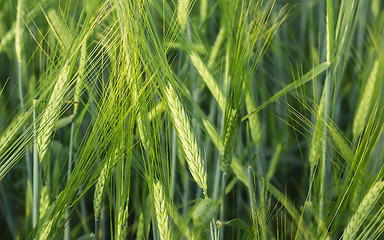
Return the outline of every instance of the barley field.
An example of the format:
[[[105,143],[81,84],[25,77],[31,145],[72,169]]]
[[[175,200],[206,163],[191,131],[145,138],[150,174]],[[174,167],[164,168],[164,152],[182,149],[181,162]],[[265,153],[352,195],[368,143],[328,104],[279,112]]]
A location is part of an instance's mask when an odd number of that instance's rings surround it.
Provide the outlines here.
[[[0,0],[0,239],[61,239],[65,240],[148,239],[158,240],[197,239],[219,240],[234,239],[344,239],[384,239],[384,2],[380,0],[78,0]]]

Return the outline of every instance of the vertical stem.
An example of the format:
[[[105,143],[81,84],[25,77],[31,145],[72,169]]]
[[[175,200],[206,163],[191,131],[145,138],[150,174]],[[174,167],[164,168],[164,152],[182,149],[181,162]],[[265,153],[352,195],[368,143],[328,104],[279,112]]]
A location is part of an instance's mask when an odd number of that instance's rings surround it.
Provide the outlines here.
[[[72,119],[70,135],[69,152],[67,174],[67,181],[68,183],[71,175],[71,171],[73,159],[73,149],[74,131],[75,129],[74,114]],[[70,238],[70,222],[69,218],[70,208],[68,208],[66,212],[66,219],[68,219],[68,221],[66,222],[64,234],[64,240],[69,240]]]
[[[225,193],[226,183],[227,173],[225,172],[224,171],[222,175],[221,192],[221,202],[220,217],[220,221],[223,222],[224,222],[225,218],[224,212],[225,198]],[[224,239],[224,225],[220,227],[219,235],[220,239]]]
[[[25,0],[19,0],[17,7],[17,15],[15,33],[15,51],[17,62],[17,72],[18,88],[20,104],[20,108],[23,109],[24,105],[23,86],[22,81],[23,83],[23,69],[24,61],[22,49],[23,43],[23,28],[22,15],[23,9],[25,5]],[[25,148],[26,148],[26,157],[27,177],[31,185],[33,181],[31,165],[31,158],[28,144]],[[27,131],[25,125],[23,128],[23,132]],[[32,209],[34,207],[32,201]]]
[[[33,155],[33,186],[32,213],[32,227],[34,228],[36,225],[38,219],[39,199],[39,175],[38,177],[39,171],[39,162],[37,148],[37,138],[36,117],[36,100],[33,101],[34,106],[33,111],[33,131],[34,145],[33,150],[34,148]]]
[[[321,170],[320,191],[319,214],[319,220],[322,221],[323,219],[324,197],[324,192],[326,183],[327,167],[327,160],[326,162],[327,154],[327,140],[326,142],[327,134],[327,126],[329,122],[328,116],[330,115],[331,93],[332,87],[331,82],[332,84],[332,66],[326,70],[326,76],[324,88],[324,112],[323,116],[324,118],[323,137],[324,135],[323,141],[323,145],[321,163]],[[327,42],[327,54],[326,59],[328,62],[332,62],[333,46],[333,9],[332,0],[327,0],[326,4],[327,20],[326,26]]]
[[[98,231],[99,233],[98,229],[99,221],[97,220],[95,220],[95,229],[94,240],[97,240],[98,238]]]
[[[250,165],[248,168],[248,174],[247,178],[248,184],[248,188],[250,200],[251,210],[252,224],[252,228],[255,239],[257,235],[256,226],[257,222],[256,207],[255,195],[253,185],[253,180],[251,172],[252,170]]]
[[[22,74],[23,56],[22,52],[23,32],[22,14],[22,10],[24,7],[24,0],[20,0],[18,1],[17,10],[16,29],[15,34],[15,49],[17,61],[18,81],[18,89],[19,91],[20,105],[22,109],[24,106],[22,79]]]
[[[175,128],[173,126],[172,131],[172,144],[171,163],[171,196],[174,196],[175,190],[175,182],[176,172],[177,154],[177,149],[176,151],[177,145],[177,136]]]

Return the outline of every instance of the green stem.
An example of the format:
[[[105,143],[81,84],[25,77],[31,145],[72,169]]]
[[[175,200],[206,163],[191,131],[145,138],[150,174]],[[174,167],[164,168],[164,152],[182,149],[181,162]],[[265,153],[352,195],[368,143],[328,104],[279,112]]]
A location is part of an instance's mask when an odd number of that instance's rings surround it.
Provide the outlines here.
[[[327,133],[327,128],[329,121],[328,116],[330,116],[331,93],[332,87],[331,82],[332,84],[332,66],[326,70],[326,76],[324,88],[324,112],[323,116],[324,120],[323,135],[323,145],[321,163],[321,168],[320,191],[319,213],[319,217],[320,223],[323,219],[324,199],[324,191],[326,186],[327,168],[327,140],[326,142],[328,131]],[[327,18],[326,30],[327,36],[327,55],[326,57],[328,62],[332,62],[333,46],[333,9],[332,0],[327,0],[326,4]]]
[[[34,139],[33,164],[33,188],[32,193],[33,191],[32,208],[32,225],[33,229],[36,226],[38,218],[39,202],[39,162],[37,148],[37,137],[36,116],[36,99],[32,102],[34,103],[33,114],[33,135]]]
[[[73,144],[74,136],[75,124],[74,120],[72,120],[71,127],[70,135],[69,152],[68,162],[67,177],[67,183],[69,182],[71,174],[71,171],[73,159]],[[66,212],[66,219],[68,219],[68,221],[66,222],[64,234],[64,240],[69,240],[70,238],[70,219],[69,221],[70,208],[68,208]]]
[[[175,128],[172,128],[172,144],[171,163],[171,196],[176,196],[174,195],[175,191],[175,182],[176,172],[177,154],[177,136]]]
[[[98,229],[99,221],[95,219],[95,229],[94,240],[97,240],[98,238]]]
[[[224,210],[225,204],[225,191],[226,183],[227,173],[223,172],[222,176],[221,187],[221,202],[220,217],[220,221],[223,222],[224,222],[225,218],[225,214]],[[224,225],[220,227],[219,235],[220,239],[224,239]]]

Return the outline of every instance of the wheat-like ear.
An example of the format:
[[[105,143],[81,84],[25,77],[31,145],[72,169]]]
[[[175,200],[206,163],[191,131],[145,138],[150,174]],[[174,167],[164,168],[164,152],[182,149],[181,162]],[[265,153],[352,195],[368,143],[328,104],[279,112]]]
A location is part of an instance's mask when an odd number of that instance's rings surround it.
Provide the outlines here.
[[[124,204],[120,207],[118,215],[117,231],[116,234],[116,239],[121,240],[125,240],[127,237],[127,230],[128,210],[128,206]]]
[[[358,231],[367,217],[380,197],[383,191],[384,186],[384,182],[380,181],[375,184],[369,191],[365,197],[364,197],[355,213],[353,215],[347,226],[344,231],[343,238],[344,240],[354,239]]]
[[[86,55],[86,44],[84,41],[81,46],[80,64],[79,66],[78,75],[75,87],[74,98],[74,107],[73,114],[76,115],[78,111],[79,101],[80,103],[80,98],[83,87],[85,81],[86,63],[87,62]]]
[[[223,158],[221,164],[221,168],[224,173],[228,172],[231,166],[232,160],[232,138],[236,128],[236,121],[238,120],[239,114],[237,110],[233,109],[231,109],[228,114],[228,118],[225,130],[224,137],[224,153]]]
[[[309,151],[309,161],[311,169],[314,169],[318,162],[322,153],[323,140],[322,136],[323,128],[325,127],[323,121],[324,120],[320,118],[327,117],[323,115],[324,103],[324,98],[322,98],[317,112],[317,117],[315,125],[313,131],[310,148]]]
[[[40,198],[39,211],[39,215],[40,219],[46,212],[48,208],[49,204],[49,196],[48,187],[49,186],[45,185],[41,188]]]
[[[171,236],[170,230],[169,219],[168,214],[166,208],[166,201],[162,186],[160,182],[157,182],[154,187],[154,202],[156,214],[157,224],[159,232],[160,239],[163,240],[169,240]]]
[[[94,216],[96,221],[98,221],[100,216],[103,201],[104,195],[104,189],[110,174],[110,169],[116,164],[118,157],[119,149],[118,147],[115,151],[114,155],[112,156],[107,160],[108,162],[104,165],[96,184],[95,188],[93,205],[94,203]]]
[[[54,219],[52,219],[54,218],[50,219],[46,221],[45,221],[38,239],[43,240],[48,239],[50,238],[48,238],[51,232],[53,225]]]
[[[363,95],[359,104],[354,118],[353,125],[353,136],[356,140],[359,135],[360,135],[364,128],[365,127],[368,114],[369,114],[373,96],[374,95],[375,87],[377,87],[376,80],[378,79],[377,75],[379,68],[380,63],[377,59],[370,74],[365,87],[364,90]]]
[[[66,64],[61,71],[55,86],[54,87],[52,94],[47,107],[44,112],[40,124],[40,129],[39,134],[37,138],[37,144],[40,160],[41,161],[44,157],[47,151],[50,140],[51,135],[54,129],[55,124],[59,116],[60,111],[66,91],[70,68],[68,64]]]
[[[173,88],[171,84],[169,83],[166,89],[166,96],[169,106],[169,110],[173,124],[177,131],[181,144],[186,156],[186,160],[192,176],[198,185],[203,189],[205,194],[207,191],[207,177],[203,159],[201,155],[201,152],[198,146],[196,138],[192,131],[188,116],[185,112],[182,104]]]
[[[94,202],[93,200],[94,208],[94,216],[96,221],[98,221],[100,216],[102,205],[103,202],[105,185],[108,178],[108,170],[109,172],[108,164],[106,164],[101,171],[100,175],[96,184],[94,195]]]
[[[187,22],[190,9],[190,1],[188,0],[179,0],[178,3],[177,19],[179,23],[182,30],[185,30]]]

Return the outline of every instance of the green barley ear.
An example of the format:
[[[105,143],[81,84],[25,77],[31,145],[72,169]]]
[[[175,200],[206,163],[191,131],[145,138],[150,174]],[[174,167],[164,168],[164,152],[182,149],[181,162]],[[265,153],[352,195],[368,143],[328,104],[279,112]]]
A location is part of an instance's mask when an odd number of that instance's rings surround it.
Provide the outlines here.
[[[343,235],[343,239],[347,240],[351,239],[355,239],[355,237],[358,231],[378,200],[382,194],[383,192],[384,184],[383,180],[375,184],[369,191],[363,199],[355,213],[353,215],[344,231]]]
[[[209,198],[205,198],[200,201],[196,206],[192,214],[192,218],[195,225],[199,227],[202,227],[206,225],[216,216],[217,212],[216,206],[213,200]]]
[[[54,219],[53,218],[51,219],[47,219],[44,223],[42,228],[40,232],[42,233],[40,234],[38,239],[42,240],[49,239],[50,239],[49,236],[52,230],[53,226]]]
[[[37,144],[40,160],[41,162],[44,157],[48,149],[48,147],[53,130],[54,132],[54,127],[59,116],[61,107],[66,93],[67,84],[69,80],[69,74],[70,68],[67,63],[62,69],[59,75],[58,79],[54,88],[50,99],[48,105],[43,114],[41,119],[40,126],[39,136],[37,138]]]
[[[309,157],[310,169],[314,169],[318,162],[322,153],[322,134],[324,126],[324,125],[321,118],[325,115],[321,113],[323,113],[324,105],[324,98],[321,98],[320,104],[317,113],[316,122],[311,141],[309,153]]]
[[[171,237],[170,229],[169,220],[168,214],[166,210],[166,202],[164,193],[160,182],[159,181],[155,184],[154,189],[154,201],[156,216],[160,239],[163,240],[169,240]]]
[[[48,186],[46,185],[44,185],[41,190],[40,197],[39,212],[40,220],[42,216],[44,216],[48,208],[49,204],[49,197]]]
[[[186,28],[186,26],[190,9],[190,1],[188,0],[179,0],[178,3],[177,19],[179,23],[182,30],[184,31]]]
[[[105,185],[106,185],[110,174],[110,169],[116,164],[118,157],[118,153],[119,149],[118,147],[115,151],[115,155],[114,156],[109,158],[107,163],[104,165],[99,177],[98,178],[95,188],[94,197],[94,202],[93,200],[94,206],[94,216],[96,221],[98,221],[100,216],[102,206],[103,202]]]
[[[108,172],[108,168],[107,163],[102,170],[99,177],[95,188],[94,199],[93,204],[94,202],[94,216],[96,221],[98,221],[100,216],[103,201],[105,185],[107,180]]]
[[[235,109],[230,109],[229,111],[227,120],[224,129],[224,153],[223,158],[221,164],[221,168],[224,173],[228,173],[229,170],[231,166],[232,160],[232,138],[236,128],[237,128],[237,122],[239,119],[239,112]]]
[[[369,114],[371,108],[373,95],[374,95],[375,87],[378,87],[377,86],[376,82],[378,78],[377,75],[379,68],[379,60],[376,60],[375,62],[372,70],[367,81],[361,100],[359,104],[354,118],[353,125],[353,136],[356,140],[363,130],[366,124],[367,118]]]
[[[84,42],[81,46],[80,64],[79,67],[78,75],[75,87],[74,100],[74,109],[73,114],[76,115],[78,111],[78,107],[83,86],[85,79],[86,58],[86,42]]]
[[[179,137],[181,144],[186,156],[186,161],[191,172],[192,176],[196,182],[203,190],[206,195],[207,192],[207,179],[206,170],[204,165],[204,161],[201,155],[201,152],[198,146],[196,138],[192,130],[190,122],[188,117],[184,110],[183,106],[172,86],[170,82],[166,90],[166,98],[168,102],[169,110],[170,115]]]
[[[118,215],[117,230],[116,235],[116,239],[121,240],[125,240],[127,237],[127,230],[128,210],[128,206],[124,204],[120,207]]]
[[[144,236],[144,221],[143,212],[141,212],[139,218],[138,226],[136,234],[136,239],[139,240],[145,239]]]
[[[251,136],[257,147],[258,146],[260,145],[261,138],[261,135],[260,120],[257,113],[255,114],[254,114],[249,117],[249,123]],[[249,91],[246,97],[245,101],[247,112],[251,114],[252,110],[256,109],[256,105],[253,97],[253,93],[250,91]]]

